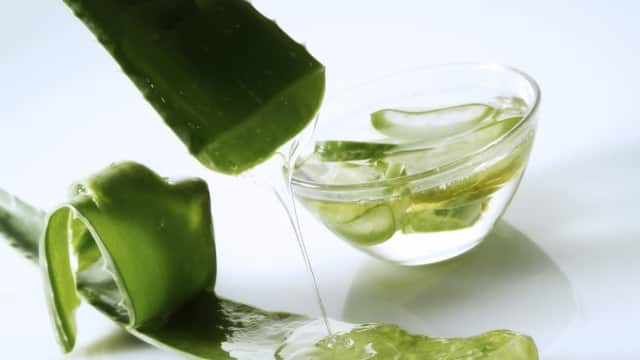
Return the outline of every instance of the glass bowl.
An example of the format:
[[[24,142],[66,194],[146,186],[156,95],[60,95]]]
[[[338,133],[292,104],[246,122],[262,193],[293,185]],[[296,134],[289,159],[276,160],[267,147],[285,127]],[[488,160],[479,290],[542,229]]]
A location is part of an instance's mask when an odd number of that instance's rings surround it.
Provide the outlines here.
[[[540,89],[531,77],[521,71],[505,66],[486,64],[450,64],[429,67],[384,77],[349,91],[327,97],[308,141],[299,147],[291,182],[292,191],[296,199],[333,233],[356,248],[376,257],[403,265],[421,265],[445,260],[466,252],[481,242],[504,212],[513,196],[523,175],[533,142],[536,126],[536,115],[540,99]]]

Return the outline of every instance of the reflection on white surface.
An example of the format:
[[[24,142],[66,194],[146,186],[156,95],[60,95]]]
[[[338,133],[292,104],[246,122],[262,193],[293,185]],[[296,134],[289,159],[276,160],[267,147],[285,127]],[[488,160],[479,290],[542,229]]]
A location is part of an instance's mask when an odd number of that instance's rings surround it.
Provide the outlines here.
[[[561,354],[566,358],[611,359],[640,359],[640,345],[637,341],[637,330],[640,323],[640,312],[637,308],[640,303],[640,287],[637,280],[640,275],[640,180],[640,141],[612,143],[606,151],[602,148],[576,155],[574,159],[537,173],[533,173],[525,179],[507,215],[509,220],[533,239],[560,265],[571,281],[575,294],[579,312],[576,320],[567,332],[550,350],[552,354]]]
[[[532,335],[540,347],[548,345],[563,331],[574,316],[576,309],[569,280],[552,260],[533,242],[508,223],[501,221],[483,243],[470,252],[452,260],[441,263],[419,267],[400,267],[376,261],[367,261],[361,266],[356,275],[344,309],[344,320],[358,322],[381,322],[397,324],[414,332],[447,337],[468,336],[478,334],[489,330],[506,328]]]
[[[80,348],[76,350],[74,355],[70,358],[78,357],[79,358],[98,358],[102,356],[114,356],[126,354],[130,355],[138,351],[146,350],[148,345],[134,337],[121,328],[114,326],[113,330],[109,332]]]

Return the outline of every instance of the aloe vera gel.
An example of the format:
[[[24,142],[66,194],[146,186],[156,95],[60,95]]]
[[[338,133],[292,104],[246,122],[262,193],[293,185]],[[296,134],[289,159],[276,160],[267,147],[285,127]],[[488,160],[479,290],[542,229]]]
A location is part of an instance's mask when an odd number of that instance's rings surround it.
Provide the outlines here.
[[[330,140],[316,141],[312,152],[298,161],[294,175],[294,190],[304,206],[331,231],[351,244],[376,256],[407,265],[422,264],[442,260],[462,252],[475,245],[491,228],[510,200],[524,170],[535,133],[524,121],[530,106],[519,97],[495,97],[482,102],[468,103],[425,109],[382,109],[372,113],[367,126],[378,132],[380,138],[374,141]]]

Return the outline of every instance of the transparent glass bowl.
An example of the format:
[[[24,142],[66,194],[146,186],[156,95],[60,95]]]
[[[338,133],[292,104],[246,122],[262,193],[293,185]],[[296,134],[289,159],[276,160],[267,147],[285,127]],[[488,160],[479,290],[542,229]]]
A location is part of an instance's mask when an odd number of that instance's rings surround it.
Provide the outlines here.
[[[378,258],[405,265],[419,265],[442,261],[466,252],[481,242],[504,212],[516,190],[526,167],[536,128],[536,115],[540,99],[540,89],[531,77],[520,71],[506,66],[479,64],[449,64],[429,67],[385,77],[336,96],[328,95],[309,140],[302,145],[292,180],[293,194],[315,217],[340,238],[357,248]],[[398,109],[410,112],[413,117],[405,118],[402,112],[391,112],[389,122],[398,121],[410,127],[401,136],[408,135],[411,139],[391,139],[372,126],[372,114],[382,109]],[[367,147],[371,142],[376,150],[379,143],[401,144],[397,149],[409,151],[381,155]],[[331,158],[316,162],[323,147],[332,151]],[[434,130],[444,129],[442,137],[433,141]],[[349,158],[349,154],[363,155],[357,151],[365,152],[363,157]],[[342,161],[341,154],[346,154],[349,161]],[[342,147],[349,140],[357,143]]]

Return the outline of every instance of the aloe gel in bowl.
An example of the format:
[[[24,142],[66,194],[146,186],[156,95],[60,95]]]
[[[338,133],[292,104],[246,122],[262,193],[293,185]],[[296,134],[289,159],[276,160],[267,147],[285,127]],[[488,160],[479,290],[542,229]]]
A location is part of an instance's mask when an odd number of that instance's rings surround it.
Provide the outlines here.
[[[505,210],[514,194],[523,175],[534,139],[539,95],[538,86],[529,76],[515,69],[492,65],[459,64],[433,67],[390,77],[341,96],[339,100],[328,98],[321,112],[313,138],[296,162],[292,183],[297,198],[316,218],[335,234],[355,247],[379,258],[406,265],[420,265],[444,260],[463,253],[481,242]]]

